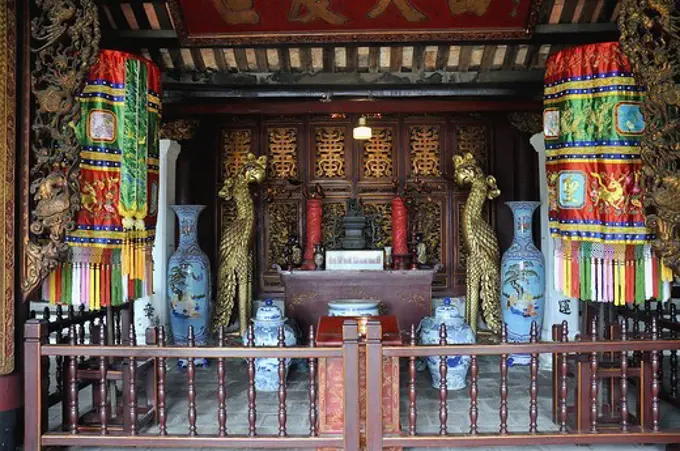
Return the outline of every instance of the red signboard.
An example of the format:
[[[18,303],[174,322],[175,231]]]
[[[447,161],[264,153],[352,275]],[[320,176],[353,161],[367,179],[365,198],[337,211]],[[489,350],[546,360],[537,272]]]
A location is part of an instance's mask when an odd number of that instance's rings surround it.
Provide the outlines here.
[[[489,39],[527,38],[533,30],[541,0],[172,0],[173,17],[186,44],[231,44],[235,45],[316,42],[375,42],[446,41],[468,39]]]

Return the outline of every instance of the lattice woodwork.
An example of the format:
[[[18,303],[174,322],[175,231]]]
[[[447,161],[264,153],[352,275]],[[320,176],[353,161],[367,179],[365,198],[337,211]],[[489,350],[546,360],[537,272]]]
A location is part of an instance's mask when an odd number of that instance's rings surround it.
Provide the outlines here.
[[[393,174],[393,161],[392,157],[393,147],[393,132],[392,128],[383,128],[377,127],[373,129],[373,137],[364,145],[363,166],[363,177],[369,179],[380,179],[391,178]]]
[[[381,249],[387,246],[392,246],[391,203],[364,203],[364,213],[367,215],[381,215],[380,219],[376,221],[376,225],[380,228],[380,235],[379,240],[377,243],[377,248]]]
[[[483,169],[488,169],[488,139],[487,126],[475,124],[457,125],[455,129],[457,147],[455,154],[462,155],[466,153],[471,153],[476,159]]]
[[[338,235],[335,240],[339,242],[341,241],[344,235],[344,230],[339,222],[346,213],[347,211],[345,202],[341,203],[324,203],[322,207],[322,240],[327,250],[331,248],[331,240],[333,239],[334,225],[334,218],[337,218],[336,226]]]
[[[268,217],[267,226],[268,224],[267,263],[267,269],[271,268],[274,263],[284,267],[287,261],[288,241],[291,235],[297,233],[297,225],[299,220],[297,204],[288,202],[286,203],[279,203],[275,202],[268,205],[267,213]]]
[[[411,168],[411,175],[415,176],[432,178],[441,176],[440,147],[440,126],[436,125],[425,125],[423,126],[409,126]]]
[[[223,173],[223,177],[234,175],[238,172],[243,165],[249,152],[254,152],[254,149],[251,150],[252,144],[252,133],[250,129],[226,129],[222,131],[222,144],[223,160],[225,163],[225,169]]]
[[[341,127],[318,127],[315,134],[316,140],[315,165],[315,174],[317,178],[344,178],[346,174],[345,167],[345,129]]]
[[[298,146],[297,142],[298,138],[298,131],[296,127],[284,127],[279,128],[269,128],[268,131],[268,179],[296,179],[298,176],[298,169],[297,158]]]
[[[416,231],[423,233],[424,241],[427,246],[428,257],[431,261],[435,260],[440,263],[443,263],[441,246],[443,233],[442,226],[442,207],[440,202],[434,201],[420,201],[416,203],[414,222]]]

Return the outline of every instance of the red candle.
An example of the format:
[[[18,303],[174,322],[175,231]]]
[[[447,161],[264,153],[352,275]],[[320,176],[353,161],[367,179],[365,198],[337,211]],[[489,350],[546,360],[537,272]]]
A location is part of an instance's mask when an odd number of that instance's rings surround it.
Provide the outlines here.
[[[392,255],[405,255],[409,253],[407,232],[408,228],[408,214],[403,198],[399,197],[395,197],[392,201],[392,209],[391,213],[392,217]]]
[[[315,269],[314,256],[314,251],[315,245],[321,243],[322,235],[322,200],[317,198],[307,199],[306,207],[307,211],[306,220],[306,244],[302,269]]]

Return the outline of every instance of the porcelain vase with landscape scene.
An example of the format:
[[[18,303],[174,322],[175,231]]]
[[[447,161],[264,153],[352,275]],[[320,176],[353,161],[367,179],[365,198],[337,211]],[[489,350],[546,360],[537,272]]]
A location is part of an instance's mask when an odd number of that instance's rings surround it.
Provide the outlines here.
[[[179,246],[169,259],[168,266],[167,281],[168,301],[171,319],[172,334],[175,345],[184,346],[188,344],[188,337],[189,327],[193,326],[195,341],[196,346],[207,345],[210,313],[211,281],[210,263],[206,254],[200,249],[197,238],[197,230],[198,216],[205,206],[201,205],[171,205],[178,218],[180,233]],[[208,359],[198,358],[193,361],[198,366],[208,366]],[[186,367],[187,359],[180,359],[178,363],[180,367]]]
[[[503,320],[507,327],[509,342],[529,342],[532,322],[536,321],[537,331],[541,330],[544,312],[545,268],[543,255],[534,244],[532,232],[532,215],[541,202],[519,201],[505,203],[511,209],[514,217],[514,236],[511,244],[507,251],[503,254],[501,262],[501,303]],[[521,354],[513,354],[508,361],[510,365],[527,365],[530,361],[529,355]]]

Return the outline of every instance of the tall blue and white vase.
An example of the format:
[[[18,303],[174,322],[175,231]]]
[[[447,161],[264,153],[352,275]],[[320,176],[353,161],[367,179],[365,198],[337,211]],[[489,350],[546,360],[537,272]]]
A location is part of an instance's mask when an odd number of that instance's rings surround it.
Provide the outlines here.
[[[503,319],[507,326],[509,342],[529,342],[531,325],[534,320],[537,324],[537,330],[540,334],[543,319],[545,298],[545,265],[543,255],[534,244],[532,233],[532,217],[540,202],[523,201],[505,202],[512,211],[514,218],[514,237],[510,246],[503,255],[501,261],[501,304]],[[509,360],[510,365],[528,365],[531,357],[527,354],[513,354]]]
[[[180,234],[179,246],[169,259],[167,279],[168,304],[170,313],[173,339],[176,345],[183,346],[188,344],[188,335],[189,327],[193,326],[196,346],[206,345],[208,340],[211,299],[211,278],[210,263],[206,254],[200,249],[197,238],[197,226],[199,214],[206,207],[202,205],[171,205],[178,218]],[[194,363],[198,366],[208,366],[208,360],[204,358],[195,358]],[[179,367],[186,367],[187,359],[180,359],[178,363]]]

